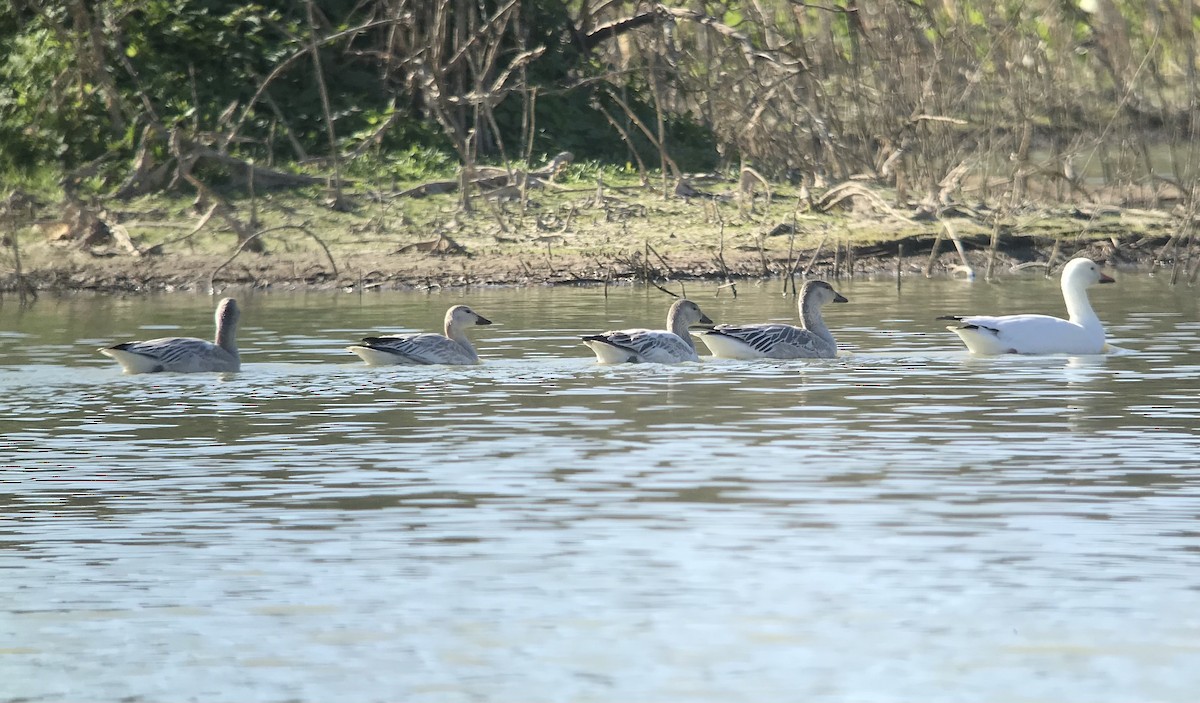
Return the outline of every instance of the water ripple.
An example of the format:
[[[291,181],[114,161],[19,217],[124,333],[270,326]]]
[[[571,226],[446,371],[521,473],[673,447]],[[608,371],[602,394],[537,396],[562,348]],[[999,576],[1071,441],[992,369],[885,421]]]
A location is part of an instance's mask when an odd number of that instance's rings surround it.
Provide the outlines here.
[[[486,365],[367,369],[341,349],[365,332],[434,327],[457,295],[273,296],[246,299],[246,368],[238,375],[125,377],[94,351],[113,329],[131,333],[208,324],[208,299],[73,300],[38,317],[6,318],[0,372],[1,635],[0,692],[19,699],[182,699],[385,700],[990,700],[999,689],[1018,699],[1057,701],[1191,700],[1199,683],[1194,665],[1200,629],[1195,520],[1200,517],[1200,372],[1195,301],[1155,281],[1123,278],[1121,299],[1102,299],[1118,350],[1100,357],[972,358],[931,319],[950,300],[982,310],[994,302],[986,285],[931,281],[906,287],[899,299],[891,282],[842,281],[837,286],[855,302],[828,313],[845,352],[833,361],[709,361],[679,366],[598,367],[577,339],[580,330],[659,322],[665,300],[634,290],[473,291],[471,303],[503,323],[476,334]],[[736,300],[698,291],[717,320],[792,319],[792,302],[749,285]],[[1039,278],[1011,291],[1033,306],[1047,296]]]

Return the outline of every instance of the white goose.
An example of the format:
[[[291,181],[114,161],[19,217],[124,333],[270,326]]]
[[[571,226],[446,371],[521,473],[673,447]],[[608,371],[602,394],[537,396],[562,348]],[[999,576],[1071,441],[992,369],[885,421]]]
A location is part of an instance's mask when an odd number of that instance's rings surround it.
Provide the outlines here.
[[[174,337],[128,342],[100,349],[101,353],[118,361],[127,374],[162,372],[237,372],[240,368],[240,357],[236,342],[236,330],[241,312],[234,298],[225,298],[218,304],[215,314],[216,331],[214,343],[192,337]]]
[[[491,325],[491,321],[476,313],[466,305],[456,305],[448,309],[444,321],[444,335],[433,333],[416,333],[391,335],[363,338],[360,345],[348,346],[347,350],[359,356],[367,364],[373,366],[396,365],[466,365],[479,363],[478,355],[466,335],[466,328],[476,325]]]
[[[1095,262],[1086,258],[1075,258],[1062,269],[1061,287],[1069,316],[1067,320],[1046,315],[1026,314],[999,316],[944,316],[937,319],[957,320],[960,324],[946,328],[958,335],[972,353],[983,355],[1014,354],[1099,354],[1104,351],[1106,340],[1104,327],[1092,308],[1086,292],[1087,288],[1098,283],[1113,283],[1113,279],[1103,273]]]
[[[826,281],[812,280],[805,283],[800,292],[798,306],[801,325],[777,324],[719,325],[712,329],[696,333],[717,358],[758,359],[834,358],[837,354],[837,344],[822,319],[821,309],[827,302],[844,303],[848,300],[836,291]]]
[[[632,329],[612,331],[582,337],[584,343],[594,351],[600,363],[610,364],[631,362],[674,363],[700,360],[688,332],[689,326],[700,324],[711,325],[713,321],[704,314],[695,302],[681,298],[670,307],[667,317],[667,330]]]

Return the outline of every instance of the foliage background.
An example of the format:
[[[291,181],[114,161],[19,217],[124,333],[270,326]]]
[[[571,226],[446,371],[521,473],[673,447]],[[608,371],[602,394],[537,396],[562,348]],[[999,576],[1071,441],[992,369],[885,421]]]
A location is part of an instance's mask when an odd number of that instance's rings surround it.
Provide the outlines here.
[[[565,149],[581,160],[634,165],[644,173],[751,166],[773,177],[818,183],[859,174],[923,196],[944,189],[946,178],[1000,174],[997,188],[1018,199],[1029,196],[1029,176],[1064,174],[1056,195],[1070,197],[1074,170],[1085,169],[1108,185],[1149,188],[1168,182],[1187,198],[1195,188],[1200,91],[1195,48],[1200,16],[1195,0],[962,0],[694,0],[664,3],[616,0],[324,0],[246,3],[226,0],[17,0],[0,6],[0,170],[12,178],[50,165],[65,172],[88,168],[109,188],[127,177],[140,150],[169,163],[166,133],[181,130],[189,141],[237,158],[325,170],[334,162],[363,163],[401,180],[459,163],[532,161]],[[180,187],[178,178],[154,186]]]

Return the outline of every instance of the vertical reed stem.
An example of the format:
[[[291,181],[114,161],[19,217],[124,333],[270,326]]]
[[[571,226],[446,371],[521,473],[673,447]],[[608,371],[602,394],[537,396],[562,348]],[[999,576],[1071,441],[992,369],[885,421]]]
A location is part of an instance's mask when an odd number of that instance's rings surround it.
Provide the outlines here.
[[[1051,278],[1054,265],[1059,253],[1060,248],[1061,238],[1056,237],[1047,264],[1045,272],[1045,278]]]
[[[930,278],[932,274],[932,270],[936,261],[943,236],[943,230],[939,228],[932,246],[930,256],[924,271],[924,275],[926,278]]]
[[[840,276],[841,250],[841,240],[840,235],[835,236],[833,270],[832,276],[836,281]]]
[[[994,219],[994,223],[989,250],[989,255],[985,277],[985,281],[990,282],[993,280],[993,276],[995,260],[997,255],[1000,237],[1000,221],[998,216]]]

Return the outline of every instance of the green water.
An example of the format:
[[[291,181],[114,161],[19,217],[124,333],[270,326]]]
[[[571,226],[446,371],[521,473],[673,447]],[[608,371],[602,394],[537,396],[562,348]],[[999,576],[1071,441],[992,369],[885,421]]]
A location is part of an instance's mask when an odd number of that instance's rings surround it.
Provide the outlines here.
[[[1200,542],[1200,332],[1195,291],[1142,275],[1118,274],[1119,283],[1092,291],[1116,351],[1103,357],[971,358],[933,316],[946,313],[1061,312],[1056,284],[1036,277],[989,284],[947,280],[855,281],[834,284],[852,302],[827,308],[827,320],[845,354],[836,360],[598,367],[577,336],[616,327],[662,325],[668,297],[639,289],[501,289],[431,294],[241,293],[243,373],[126,377],[94,348],[117,341],[173,334],[210,335],[212,299],[196,296],[43,299],[24,313],[5,300],[0,315],[0,699],[50,701],[767,701],[1192,701],[1200,687]],[[465,301],[498,324],[472,331],[485,365],[466,368],[366,368],[342,348],[367,333],[437,328],[446,307]],[[793,306],[773,284],[739,284],[739,298],[696,284],[687,291],[718,323],[793,318]]]

